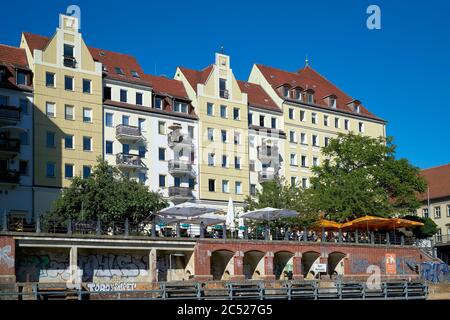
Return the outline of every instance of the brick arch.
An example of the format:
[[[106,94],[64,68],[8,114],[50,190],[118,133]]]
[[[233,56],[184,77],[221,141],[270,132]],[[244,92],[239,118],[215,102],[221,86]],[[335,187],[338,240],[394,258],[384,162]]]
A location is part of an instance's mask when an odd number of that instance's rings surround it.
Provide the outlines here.
[[[258,250],[248,250],[244,252],[243,260],[244,274],[247,279],[257,279],[265,275],[264,264],[264,260],[265,252]]]
[[[295,253],[290,251],[284,250],[280,250],[274,253],[273,264],[273,273],[276,280],[284,280],[293,278],[294,266],[294,259]]]
[[[343,275],[344,273],[344,267],[345,259],[347,255],[346,253],[339,251],[334,251],[329,253],[328,254],[327,264],[328,264],[327,270],[328,268],[328,273],[330,276],[337,275]]]
[[[210,263],[210,273],[214,280],[228,280],[228,278],[234,275],[234,267],[233,269],[234,263],[233,259],[235,252],[231,250],[227,249],[218,249],[211,252]]]

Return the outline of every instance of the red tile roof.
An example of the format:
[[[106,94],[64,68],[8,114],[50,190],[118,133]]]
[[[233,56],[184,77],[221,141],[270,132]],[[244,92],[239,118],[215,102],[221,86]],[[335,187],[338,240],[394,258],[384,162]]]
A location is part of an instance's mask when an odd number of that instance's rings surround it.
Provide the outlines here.
[[[450,197],[450,163],[441,166],[425,169],[421,171],[421,175],[425,178],[428,183],[429,193],[430,199],[435,199],[439,198]],[[428,198],[428,191],[420,195],[420,199],[426,201]]]
[[[174,79],[170,79],[162,76],[156,76],[152,75],[144,74],[143,79],[150,83],[155,93],[163,95],[171,96],[176,98],[180,98],[186,100],[190,100],[187,94],[184,86],[182,82]]]
[[[239,86],[242,92],[247,93],[248,97],[248,102],[250,106],[267,110],[278,112],[282,112],[280,108],[276,104],[269,96],[260,85],[238,80]]]
[[[0,83],[0,87],[4,88],[16,90],[23,90],[30,91],[32,90],[31,83],[31,72],[29,68],[25,50],[20,48],[4,45],[0,45],[0,67],[5,73],[5,80]],[[28,85],[17,85],[16,78],[16,69],[21,69],[28,73]]]
[[[203,84],[205,83],[211,72],[213,67],[213,65],[209,65],[209,66],[199,71],[183,67],[179,67],[179,68],[185,76],[188,81],[194,90],[196,93],[197,91],[197,85],[198,83]]]
[[[92,47],[88,47],[89,50],[94,60],[101,62],[107,69],[103,71],[106,77],[115,80],[128,82],[142,85],[149,86],[149,83],[139,77],[143,77],[144,72],[134,56],[129,55]],[[43,50],[47,45],[51,38],[30,33],[23,33],[32,53],[34,52],[34,49]],[[120,67],[125,75],[118,75],[115,70],[116,67]],[[137,71],[139,78],[133,77],[131,71]]]
[[[360,113],[356,113],[347,104],[350,102],[355,100],[344,92],[331,82],[321,75],[315,70],[308,66],[295,72],[290,72],[267,66],[258,64],[256,65],[266,79],[272,86],[275,89],[283,85],[288,85],[293,88],[298,86],[305,90],[310,89],[314,90],[315,101],[315,105],[331,109],[323,98],[324,98],[333,94],[337,96],[337,104],[336,109],[340,111],[370,118],[378,120],[382,120],[367,110],[364,106],[360,105]],[[278,90],[277,92],[281,98],[284,98]]]

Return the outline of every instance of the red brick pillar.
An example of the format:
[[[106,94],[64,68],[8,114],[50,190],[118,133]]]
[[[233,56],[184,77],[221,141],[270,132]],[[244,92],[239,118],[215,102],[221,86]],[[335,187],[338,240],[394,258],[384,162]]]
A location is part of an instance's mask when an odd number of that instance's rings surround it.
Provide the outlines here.
[[[327,264],[328,267],[328,255],[327,253],[323,253],[319,260],[321,264]],[[324,275],[323,273],[321,276],[322,281],[323,280],[327,280],[331,278],[329,274]],[[327,268],[327,274],[329,271],[327,266]]]
[[[195,254],[195,274],[194,278],[197,280],[201,281],[205,281],[212,280],[213,276],[211,274],[211,251],[203,248],[196,247],[194,254]]]
[[[8,236],[0,236],[0,284],[9,284],[13,285],[16,283],[15,266],[16,255],[15,252],[15,242],[13,237]]]
[[[234,275],[231,276],[232,281],[240,281],[245,279],[244,271],[243,262],[244,255],[242,251],[237,251],[233,257],[234,261]]]
[[[302,253],[300,252],[296,252],[293,257],[293,280],[303,280],[304,278],[302,267]]]
[[[265,256],[263,257],[264,261],[264,272],[263,279],[266,280],[275,280],[275,277],[273,269],[274,269],[273,265],[274,261],[274,256],[273,252],[267,252]]]

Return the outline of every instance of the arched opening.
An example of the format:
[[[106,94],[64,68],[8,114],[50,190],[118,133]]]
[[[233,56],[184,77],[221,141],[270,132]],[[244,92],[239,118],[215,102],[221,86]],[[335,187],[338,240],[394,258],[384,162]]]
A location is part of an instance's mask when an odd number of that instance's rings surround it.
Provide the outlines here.
[[[279,252],[275,253],[273,262],[274,266],[273,270],[274,270],[275,279],[278,280],[291,280],[293,275],[293,253],[284,251],[283,252]]]
[[[259,251],[249,251],[244,254],[243,263],[243,268],[244,274],[246,279],[258,280],[263,274],[264,276],[264,253]]]
[[[211,275],[213,276],[213,280],[225,280],[230,277],[233,273],[233,260],[234,252],[226,250],[219,250],[212,253],[211,258]]]
[[[344,259],[346,256],[346,254],[339,252],[333,252],[328,255],[328,273],[331,277],[335,277],[339,275],[343,275],[344,273]]]
[[[302,260],[301,258],[302,263],[302,267],[303,273],[305,279],[315,279],[317,275],[314,269],[315,269],[314,266],[319,263],[320,263],[320,254],[317,252],[306,252],[302,254]]]

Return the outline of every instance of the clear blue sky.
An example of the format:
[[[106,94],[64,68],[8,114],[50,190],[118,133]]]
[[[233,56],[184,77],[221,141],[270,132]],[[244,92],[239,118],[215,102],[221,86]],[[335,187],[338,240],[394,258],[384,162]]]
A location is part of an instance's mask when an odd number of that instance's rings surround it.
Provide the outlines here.
[[[65,12],[67,5],[76,4],[81,7],[82,17],[81,30],[88,45],[135,55],[146,72],[173,77],[177,65],[201,69],[214,61],[214,53],[223,45],[227,54],[231,55],[232,68],[238,79],[246,80],[254,62],[294,71],[303,66],[305,55],[309,56],[311,66],[339,86],[350,95],[362,101],[372,112],[388,121],[388,134],[394,136],[399,157],[408,158],[413,164],[422,168],[450,163],[450,75],[450,2],[445,0],[409,1],[324,0],[306,1],[201,1],[197,0],[181,1],[168,0],[152,1],[15,1],[2,3],[2,24],[0,34],[0,43],[18,46],[21,32],[28,31],[44,35],[52,35],[58,23],[58,13]],[[366,29],[366,8],[372,4],[380,5],[382,15],[382,30],[371,30]]]

